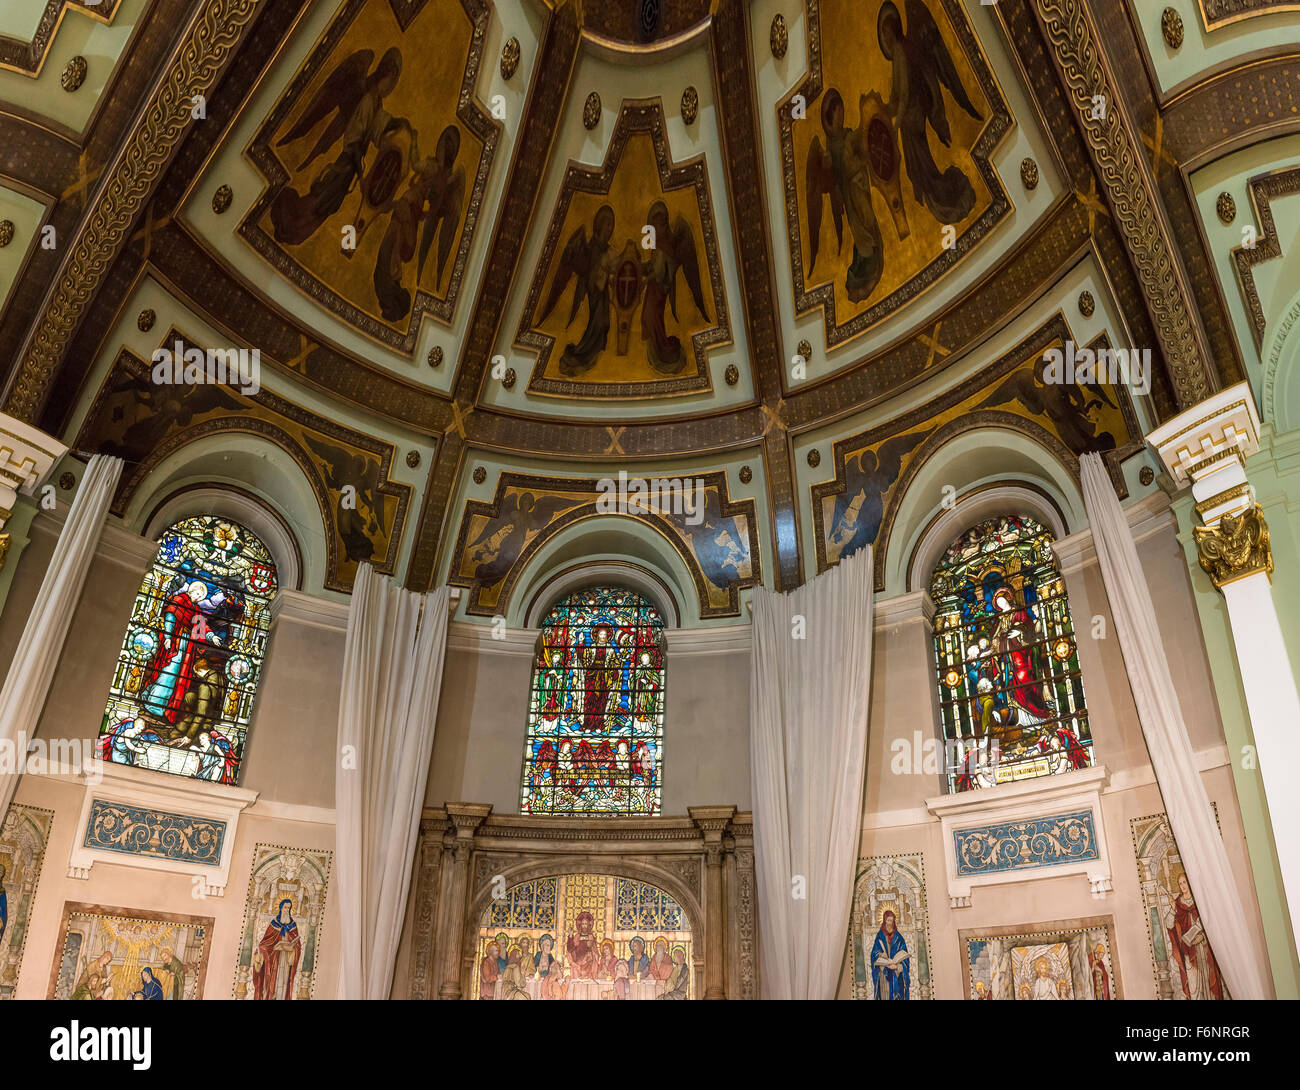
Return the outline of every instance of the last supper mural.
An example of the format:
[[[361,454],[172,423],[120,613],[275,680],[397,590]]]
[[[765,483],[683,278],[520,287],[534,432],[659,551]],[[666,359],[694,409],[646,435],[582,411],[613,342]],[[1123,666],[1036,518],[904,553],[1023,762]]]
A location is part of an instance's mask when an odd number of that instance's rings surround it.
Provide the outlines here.
[[[686,1000],[696,998],[691,924],[682,906],[669,894],[652,884],[624,877],[595,874],[569,874],[536,879],[507,889],[483,913],[474,959],[473,998],[481,1000]]]

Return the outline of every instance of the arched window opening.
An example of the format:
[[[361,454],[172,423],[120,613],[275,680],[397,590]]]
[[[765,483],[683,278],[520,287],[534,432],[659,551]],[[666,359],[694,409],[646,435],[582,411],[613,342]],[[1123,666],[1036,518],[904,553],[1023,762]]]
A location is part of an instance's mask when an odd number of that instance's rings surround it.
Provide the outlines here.
[[[1091,766],[1094,756],[1066,588],[1054,560],[1051,534],[1031,518],[1013,515],[988,519],[968,529],[949,548],[934,571],[930,591],[935,604],[934,637],[948,789],[955,792]]]
[[[220,517],[202,516],[181,520],[163,532],[156,557],[137,594],[120,653],[100,731],[99,756],[103,760],[227,784],[237,783],[267,642],[271,604],[277,589],[276,566],[262,541],[241,525]]]
[[[653,815],[660,813],[665,671],[662,617],[649,600],[626,588],[599,585],[566,595],[544,618],[533,673],[521,792],[522,814]]]

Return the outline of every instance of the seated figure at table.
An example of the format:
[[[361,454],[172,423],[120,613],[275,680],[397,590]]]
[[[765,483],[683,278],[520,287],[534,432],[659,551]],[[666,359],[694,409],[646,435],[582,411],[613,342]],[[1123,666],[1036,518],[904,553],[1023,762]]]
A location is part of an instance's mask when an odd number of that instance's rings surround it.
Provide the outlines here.
[[[497,946],[496,941],[492,941],[487,944],[480,966],[480,998],[484,1000],[493,1000],[495,996],[495,986],[501,974],[498,967]]]
[[[658,981],[667,981],[673,971],[673,961],[669,953],[667,939],[661,936],[655,939],[654,946],[654,953],[651,959],[649,968],[651,977]]]
[[[521,953],[519,947],[515,946],[508,951],[508,966],[502,977],[502,985],[501,998],[505,1000],[530,1000],[527,990],[521,962]]]
[[[612,980],[614,976],[614,971],[617,960],[614,944],[612,940],[607,939],[601,942],[598,973],[601,980]]]
[[[685,960],[685,951],[682,946],[678,946],[673,949],[672,958],[672,968],[666,984],[665,992],[655,998],[663,1000],[687,1000],[689,996],[689,972]]]
[[[599,952],[594,931],[594,918],[590,912],[584,910],[576,918],[576,934],[569,937],[566,943],[566,951],[574,979],[596,980],[599,958]]]
[[[551,952],[554,945],[554,938],[549,934],[543,934],[539,940],[539,951],[533,958],[533,970],[539,978],[545,979],[548,975],[556,961]]]
[[[618,959],[613,970],[614,992],[616,1000],[630,1000],[629,966],[626,959]]]
[[[650,969],[650,959],[645,953],[645,940],[639,936],[634,936],[629,943],[630,951],[628,961],[629,976],[630,980],[642,980],[649,979]]]
[[[562,962],[554,961],[549,972],[542,982],[542,999],[547,1000],[564,1000],[567,996],[569,984],[566,970]]]

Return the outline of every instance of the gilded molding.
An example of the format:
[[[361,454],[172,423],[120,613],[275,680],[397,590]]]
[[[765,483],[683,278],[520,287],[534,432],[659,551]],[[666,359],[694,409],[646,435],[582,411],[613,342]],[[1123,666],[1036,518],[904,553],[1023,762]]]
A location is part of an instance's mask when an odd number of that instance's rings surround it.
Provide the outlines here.
[[[1254,275],[1254,266],[1281,256],[1283,251],[1279,234],[1276,227],[1271,205],[1274,200],[1300,192],[1300,166],[1255,176],[1249,180],[1248,193],[1260,232],[1253,245],[1233,247],[1231,254],[1249,319],[1256,348],[1261,350],[1267,322]]]
[[[1097,33],[1083,0],[1034,0],[1034,8],[1046,32],[1069,95],[1082,118],[1082,126],[1098,175],[1135,266],[1171,375],[1180,409],[1197,403],[1213,393],[1214,381],[1195,322],[1193,302],[1178,272],[1174,247],[1163,225],[1151,183],[1141,168],[1142,157],[1134,136],[1118,108],[1121,98],[1105,66]],[[1101,110],[1093,109],[1099,95]]]
[[[56,284],[27,344],[15,381],[6,394],[3,410],[28,422],[34,422],[55,370],[114,259],[127,242],[138,215],[160,179],[173,152],[192,123],[191,104],[195,95],[210,93],[223,66],[258,11],[258,0],[208,0],[171,62],[166,77],[157,85],[140,119],[107,175],[60,271]]]
[[[1262,572],[1271,575],[1274,567],[1267,524],[1259,505],[1255,504],[1237,516],[1225,514],[1215,526],[1195,527],[1194,532],[1200,565],[1207,573],[1216,587],[1221,589],[1225,584]]]

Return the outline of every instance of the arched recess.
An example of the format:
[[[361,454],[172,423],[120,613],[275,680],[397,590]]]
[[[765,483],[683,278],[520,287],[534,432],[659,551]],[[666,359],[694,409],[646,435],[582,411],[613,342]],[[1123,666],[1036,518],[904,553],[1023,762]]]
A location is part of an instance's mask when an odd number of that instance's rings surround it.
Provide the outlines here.
[[[327,532],[321,488],[282,447],[264,437],[240,431],[206,435],[171,450],[133,484],[121,516],[126,526],[147,537],[187,514],[222,514],[246,525],[261,537],[276,559],[282,587],[319,592],[325,585],[328,561]]]
[[[461,945],[463,953],[461,972],[462,995],[473,995],[473,979],[477,935],[483,916],[502,884],[495,879],[502,878],[506,889],[537,879],[562,875],[585,874],[627,878],[651,884],[669,895],[681,906],[687,917],[692,935],[692,970],[696,997],[705,995],[704,969],[706,936],[704,910],[697,896],[693,894],[677,874],[654,863],[632,859],[622,854],[613,856],[573,854],[553,857],[541,857],[497,869],[479,878],[464,924]],[[494,863],[492,855],[484,855],[484,862]]]
[[[563,590],[598,581],[624,583],[644,594],[677,625],[701,621],[697,580],[703,578],[695,565],[688,565],[679,546],[664,534],[641,520],[618,514],[592,514],[550,533],[544,531],[524,552],[507,580],[504,594],[508,603],[504,613],[510,626],[532,627],[561,593],[561,579],[565,579]],[[602,573],[612,566],[621,567],[624,577]]]
[[[1270,325],[1264,340],[1261,409],[1264,422],[1272,425],[1275,434],[1281,435],[1300,427],[1300,292],[1296,292]]]
[[[911,570],[928,571],[912,564],[922,538],[939,540],[934,524],[952,525],[954,535],[979,516],[971,517],[983,489],[1015,482],[1023,486],[1025,509],[1061,538],[1085,525],[1087,520],[1078,479],[1078,466],[1076,457],[1047,431],[1021,420],[1014,429],[976,419],[970,422],[955,421],[929,438],[900,482],[902,489],[883,523],[876,543],[879,578],[885,596],[898,595],[925,585],[926,575],[911,579]],[[965,508],[957,518],[956,508]]]

